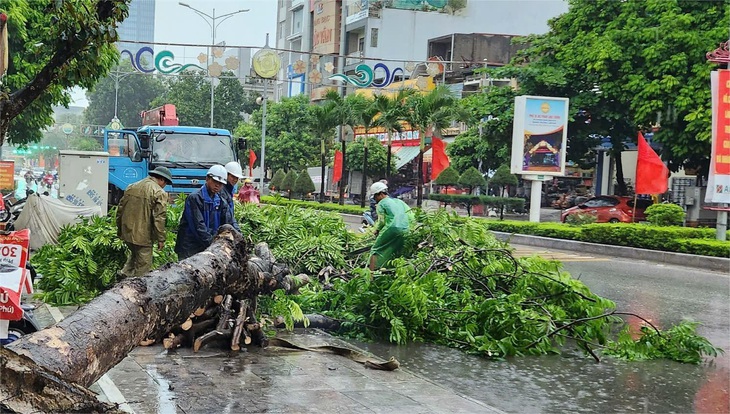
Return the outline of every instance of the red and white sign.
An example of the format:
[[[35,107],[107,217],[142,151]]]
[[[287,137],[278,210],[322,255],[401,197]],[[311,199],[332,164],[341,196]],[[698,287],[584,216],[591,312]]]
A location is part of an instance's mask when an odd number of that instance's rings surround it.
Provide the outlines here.
[[[20,320],[24,314],[21,305],[21,293],[33,293],[32,281],[29,275],[29,271],[25,269],[29,248],[30,231],[27,229],[0,235],[0,320]]]

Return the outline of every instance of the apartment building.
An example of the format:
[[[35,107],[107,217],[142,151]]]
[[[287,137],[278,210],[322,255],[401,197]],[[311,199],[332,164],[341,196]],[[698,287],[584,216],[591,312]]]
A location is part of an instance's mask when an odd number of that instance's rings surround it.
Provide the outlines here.
[[[485,43],[475,35],[491,36],[490,43],[495,46],[500,45],[501,57],[505,59],[503,41],[510,36],[544,32],[548,30],[547,20],[566,11],[569,5],[563,0],[299,0],[279,0],[276,48],[282,49],[282,69],[277,87],[279,96],[292,96],[303,93],[309,94],[313,100],[320,98],[328,89],[340,84],[328,79],[337,69],[336,55],[340,54],[340,40],[344,42],[344,74],[353,74],[358,65],[365,64],[372,68],[379,63],[385,65],[395,81],[409,79],[420,63],[436,56],[445,61],[468,62],[473,65],[473,58],[489,60],[491,51],[485,50],[486,56],[479,58],[475,55],[468,59],[457,46],[469,40],[450,38],[453,34],[462,33],[472,37],[474,44]],[[382,68],[375,71],[376,79],[381,83],[386,71]],[[446,65],[445,72],[462,69],[458,66]],[[343,18],[345,35],[341,40]],[[443,46],[453,43],[455,48]],[[451,49],[459,49],[458,55]]]

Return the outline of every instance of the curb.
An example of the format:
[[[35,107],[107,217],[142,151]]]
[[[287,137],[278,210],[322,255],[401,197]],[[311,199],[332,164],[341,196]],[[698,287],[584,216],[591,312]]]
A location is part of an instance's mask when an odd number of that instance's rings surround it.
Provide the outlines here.
[[[562,239],[557,239],[537,236],[491,231],[501,241],[506,241],[512,243],[540,247],[545,247],[566,250],[571,250],[602,255],[609,255],[624,258],[644,260],[722,272],[726,274],[730,273],[730,258],[725,258],[678,253],[644,249],[631,247],[609,245]]]

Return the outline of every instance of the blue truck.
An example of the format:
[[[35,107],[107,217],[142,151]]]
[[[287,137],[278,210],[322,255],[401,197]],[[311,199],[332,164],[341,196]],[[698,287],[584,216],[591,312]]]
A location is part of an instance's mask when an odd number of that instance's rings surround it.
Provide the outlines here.
[[[168,167],[172,173],[173,184],[164,188],[168,194],[191,193],[200,188],[204,183],[207,170],[214,164],[224,165],[229,162],[238,160],[236,147],[230,131],[223,129],[187,126],[178,126],[171,104],[142,113],[144,123],[155,123],[159,125],[147,125],[134,129],[105,129],[104,134],[104,150],[109,153],[109,205],[117,205],[127,187],[131,184],[147,176],[148,172],[159,166]],[[245,139],[238,140],[239,150],[245,147]],[[165,108],[168,114],[165,118]]]

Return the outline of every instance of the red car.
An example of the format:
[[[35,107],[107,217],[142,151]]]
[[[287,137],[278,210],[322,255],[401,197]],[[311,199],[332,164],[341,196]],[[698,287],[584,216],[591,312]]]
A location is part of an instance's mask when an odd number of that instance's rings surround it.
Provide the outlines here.
[[[634,198],[628,197],[606,195],[591,198],[580,204],[564,211],[561,216],[561,222],[565,222],[567,217],[571,215],[582,214],[588,214],[596,217],[596,223],[615,223],[622,222],[626,223],[635,222],[646,220],[645,213],[645,209],[652,204],[652,200],[640,199],[636,200],[636,209],[634,209]]]

